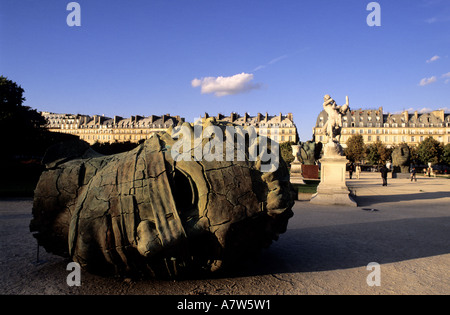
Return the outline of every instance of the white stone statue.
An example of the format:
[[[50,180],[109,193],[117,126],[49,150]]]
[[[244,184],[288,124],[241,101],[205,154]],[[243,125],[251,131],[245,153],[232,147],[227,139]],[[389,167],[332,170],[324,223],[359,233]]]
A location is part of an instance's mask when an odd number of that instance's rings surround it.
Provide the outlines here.
[[[339,143],[342,125],[342,116],[346,114],[349,109],[349,100],[347,95],[346,100],[346,104],[341,106],[336,105],[336,103],[329,95],[325,95],[324,99],[323,108],[328,113],[328,118],[324,128],[329,140],[323,147],[323,154],[320,160],[321,168],[321,181],[317,188],[317,193],[312,196],[310,202],[314,204],[331,205],[336,205],[357,206],[357,204],[350,195],[350,192],[346,184],[346,165],[348,161],[344,155],[342,147]]]
[[[346,114],[349,109],[349,99],[346,95],[346,104],[339,106],[336,103],[329,95],[325,95],[324,100],[323,107],[328,115],[328,119],[323,128],[325,130],[325,134],[328,136],[329,142],[336,141],[334,142],[339,142],[341,134],[342,122],[342,116]]]
[[[300,151],[300,145],[296,144],[297,145],[291,145],[292,150],[292,154],[294,157],[294,161],[291,163],[300,163],[299,158],[298,160],[298,156]]]

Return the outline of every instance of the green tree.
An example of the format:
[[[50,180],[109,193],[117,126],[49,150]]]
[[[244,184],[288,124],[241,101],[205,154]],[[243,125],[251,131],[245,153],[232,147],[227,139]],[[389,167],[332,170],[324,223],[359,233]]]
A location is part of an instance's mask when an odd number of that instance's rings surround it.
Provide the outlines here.
[[[16,83],[0,75],[0,135],[2,133],[0,161],[0,196],[33,196],[33,192],[37,182],[44,167],[40,162],[48,147],[56,143],[78,139],[78,137],[68,134],[49,132],[44,126],[46,122],[43,116],[35,110],[27,106],[22,106],[25,99],[23,95],[24,89]]]
[[[344,153],[348,160],[352,162],[356,162],[361,160],[364,158],[366,149],[362,135],[353,135],[348,139],[346,143],[347,147],[344,149]]]
[[[295,159],[292,153],[292,144],[296,144],[293,142],[285,142],[280,144],[280,152],[283,159],[287,164],[287,165],[291,166],[290,165],[294,160]]]
[[[22,106],[25,99],[23,95],[24,91],[21,86],[3,76],[0,76],[0,131],[2,135],[7,135],[3,140],[3,144],[6,148],[5,153],[13,156],[18,155],[33,155],[36,149],[42,149],[40,141],[44,129],[42,128],[46,121],[37,111],[27,106]]]
[[[366,146],[366,158],[369,163],[369,164],[376,165],[380,163],[381,157],[378,143],[374,143]]]
[[[381,164],[385,164],[391,157],[392,149],[387,148],[387,146],[380,141],[379,140],[375,142],[366,146],[366,158],[370,164],[375,165]]]
[[[420,143],[417,150],[417,154],[419,158],[423,163],[427,163],[431,162],[433,164],[438,164],[441,160],[441,158],[443,154],[443,147],[441,143],[433,138],[433,137],[430,136]]]
[[[418,146],[413,145],[409,147],[410,149],[410,161],[414,164],[420,164],[420,159],[418,153]]]
[[[442,162],[450,166],[450,142],[443,147]]]

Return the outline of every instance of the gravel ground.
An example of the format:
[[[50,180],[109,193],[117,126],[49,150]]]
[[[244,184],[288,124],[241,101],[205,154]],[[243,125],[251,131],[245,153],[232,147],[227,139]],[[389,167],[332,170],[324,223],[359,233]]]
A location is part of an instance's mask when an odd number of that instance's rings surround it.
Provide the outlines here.
[[[66,270],[69,260],[46,253],[41,247],[37,261],[37,245],[28,228],[31,217],[32,199],[0,199],[0,294],[138,294],[161,295],[263,295],[372,294],[450,294],[450,179],[419,178],[416,184],[404,179],[390,179],[387,187],[381,187],[381,178],[376,174],[366,174],[359,180],[349,180],[348,184],[357,196],[358,207],[322,206],[312,205],[307,201],[297,201],[294,207],[294,216],[289,222],[288,231],[268,249],[263,251],[258,261],[244,266],[239,272],[209,279],[174,281],[152,280],[139,281],[117,278],[105,278],[81,271],[81,286],[68,286],[66,280],[70,272]],[[373,270],[366,267],[371,262],[378,262],[380,270],[380,286],[368,286],[367,279]]]

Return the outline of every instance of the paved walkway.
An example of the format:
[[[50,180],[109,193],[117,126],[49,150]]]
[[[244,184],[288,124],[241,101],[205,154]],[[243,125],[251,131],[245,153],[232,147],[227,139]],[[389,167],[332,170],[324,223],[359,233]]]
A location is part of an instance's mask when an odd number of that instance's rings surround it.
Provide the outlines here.
[[[442,177],[426,177],[418,174],[416,181],[412,181],[408,178],[388,178],[388,186],[382,186],[382,181],[380,173],[363,173],[359,180],[354,178],[350,180],[347,177],[347,185],[352,192],[357,196],[358,201],[358,205],[363,206],[379,203],[402,202],[407,205],[412,201],[415,203],[423,201],[428,205],[433,205],[433,200],[440,204],[441,198],[450,197],[450,180]]]
[[[348,180],[348,185],[356,194],[357,207],[336,207],[313,205],[306,201],[297,201],[293,209],[294,216],[289,222],[288,230],[268,249],[263,251],[259,261],[247,265],[238,273],[212,279],[181,281],[165,281],[153,280],[136,282],[114,278],[104,278],[83,272],[81,287],[68,287],[66,283],[68,261],[41,251],[39,264],[35,264],[36,258],[36,244],[28,230],[32,200],[0,200],[0,294],[223,294],[446,294],[450,293],[450,179],[418,177],[417,182],[411,182],[407,179],[388,179],[388,187],[383,187],[378,173],[363,173],[361,179]],[[380,268],[380,286],[368,286],[367,278],[373,270],[368,270],[367,265],[372,262],[378,263]]]

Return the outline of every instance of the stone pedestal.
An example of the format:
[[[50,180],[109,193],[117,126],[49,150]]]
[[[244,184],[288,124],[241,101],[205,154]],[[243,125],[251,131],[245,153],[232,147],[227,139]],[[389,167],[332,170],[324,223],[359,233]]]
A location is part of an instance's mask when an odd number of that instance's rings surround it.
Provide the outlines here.
[[[300,184],[305,184],[303,180],[302,171],[302,165],[298,158],[300,147],[299,145],[291,145],[292,149],[293,153],[292,153],[295,159],[294,160],[291,164],[290,175],[291,183]]]
[[[323,158],[320,160],[321,166],[321,181],[317,188],[317,193],[313,195],[310,202],[314,204],[333,205],[357,206],[356,202],[351,198],[349,189],[347,188],[345,179],[346,177],[346,165],[348,161],[342,154],[342,148],[338,143],[330,142],[325,145]]]
[[[291,170],[290,175],[291,183],[300,184],[305,184],[303,180],[302,171],[302,164],[299,162],[295,162],[295,161],[291,163]]]

